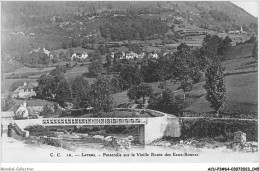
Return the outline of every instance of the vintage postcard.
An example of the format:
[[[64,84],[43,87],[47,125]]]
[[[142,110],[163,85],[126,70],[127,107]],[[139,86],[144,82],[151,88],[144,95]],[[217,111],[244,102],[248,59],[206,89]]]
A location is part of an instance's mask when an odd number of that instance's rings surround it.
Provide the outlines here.
[[[169,170],[240,171],[259,171],[258,132],[258,17],[259,5],[258,1],[247,1],[242,1],[1,1],[1,171],[85,170],[113,170],[112,163],[119,163],[117,169],[124,170],[133,170],[131,163],[135,163],[137,170],[142,170],[140,164],[150,163],[145,170],[150,171]],[[78,168],[74,168],[73,163],[79,163]],[[101,163],[96,165],[92,169],[91,163]],[[169,163],[161,169],[162,163]],[[26,165],[16,165],[16,163],[26,163]],[[120,163],[126,163],[122,169]],[[65,165],[56,165],[61,162]],[[195,165],[186,165],[191,162]],[[88,168],[84,163],[89,164]]]

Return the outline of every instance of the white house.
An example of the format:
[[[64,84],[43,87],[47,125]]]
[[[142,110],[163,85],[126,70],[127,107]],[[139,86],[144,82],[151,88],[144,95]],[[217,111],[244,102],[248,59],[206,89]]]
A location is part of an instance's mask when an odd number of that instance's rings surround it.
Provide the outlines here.
[[[71,58],[71,62],[73,59],[79,59],[84,60],[88,58],[89,57],[87,52],[85,52],[80,56],[76,54],[77,53],[72,54]]]
[[[159,57],[160,56],[156,53],[150,53],[148,57],[152,59],[158,59]]]
[[[138,54],[133,52],[129,52],[131,53],[126,53],[125,58],[127,59],[131,59],[138,58]]]
[[[147,53],[143,52],[139,54],[138,57],[139,58],[144,58],[146,54]]]
[[[50,51],[46,49],[45,50],[45,46],[43,49],[43,53],[44,53],[49,56],[50,56]]]
[[[22,104],[21,105],[16,112],[15,111],[16,116],[21,116],[19,117],[27,118],[29,116],[29,112],[26,107],[26,102],[25,102]]]
[[[28,83],[30,84],[24,83],[24,85],[17,88],[13,93],[13,97],[16,98],[24,98],[22,99],[33,97],[31,96],[36,96],[36,92],[34,90],[37,85],[37,83]]]

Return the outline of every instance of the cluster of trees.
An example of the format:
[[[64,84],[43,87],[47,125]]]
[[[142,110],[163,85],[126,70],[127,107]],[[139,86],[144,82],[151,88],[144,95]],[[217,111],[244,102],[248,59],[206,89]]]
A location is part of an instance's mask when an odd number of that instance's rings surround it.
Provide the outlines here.
[[[153,95],[149,100],[149,104],[148,108],[151,109],[161,111],[161,112],[173,114],[177,116],[181,116],[181,110],[183,110],[185,106],[184,107],[184,102],[181,96],[175,96],[173,92],[169,89],[167,88],[163,90],[161,95],[159,96],[157,96]]]
[[[111,110],[113,103],[111,95],[114,91],[118,84],[116,84],[117,80],[112,77],[99,75],[96,79],[94,83],[90,86],[87,80],[83,76],[78,76],[73,79],[69,80],[66,79],[63,72],[60,67],[58,67],[51,71],[49,75],[42,75],[38,81],[37,79],[38,85],[35,89],[36,94],[36,98],[54,101],[63,107],[66,107],[70,102],[73,106],[73,108],[82,108],[93,107],[93,112],[106,111],[104,112]]]
[[[229,44],[233,41],[229,38],[229,36],[224,37],[226,38],[221,38],[216,35],[210,36],[212,35],[206,35],[206,36],[203,41],[203,45],[201,49],[200,50],[200,55],[205,56],[211,61],[217,60],[224,61],[226,58],[230,50],[231,46],[231,44]]]
[[[108,19],[108,21],[101,26],[100,29],[101,34],[105,39],[115,41],[123,40],[144,39],[148,37],[148,36],[157,35],[161,35],[165,34],[168,30],[169,29],[167,25],[167,24],[164,23],[157,19],[147,19],[136,16],[118,16],[120,17],[115,17]]]
[[[203,44],[201,48],[193,50],[185,44],[181,44],[178,48],[178,52],[170,53],[163,57],[161,57],[157,60],[149,61],[141,66],[142,79],[146,82],[154,82],[158,81],[162,82],[162,86],[163,92],[161,96],[151,96],[149,107],[153,109],[160,110],[164,112],[178,114],[184,108],[185,104],[185,93],[191,90],[194,83],[198,83],[202,76],[201,72],[205,72],[206,81],[205,88],[207,92],[206,99],[211,103],[211,107],[215,109],[217,113],[225,100],[225,93],[226,93],[224,80],[223,69],[220,62],[225,58],[222,57],[227,55],[229,51],[231,39],[228,37],[222,39],[215,35],[213,36],[206,36]],[[174,82],[180,83],[179,89],[182,89],[184,92],[184,98],[176,97],[170,90],[165,87],[165,81],[169,79]],[[132,90],[136,90],[135,86],[131,86],[135,89]]]

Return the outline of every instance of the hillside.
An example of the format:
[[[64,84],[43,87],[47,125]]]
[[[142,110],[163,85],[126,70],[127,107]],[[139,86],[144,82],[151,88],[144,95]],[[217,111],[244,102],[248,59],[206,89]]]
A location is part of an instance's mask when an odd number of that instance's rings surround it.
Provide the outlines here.
[[[69,16],[77,14],[82,15],[86,15],[96,13],[101,13],[105,11],[131,11],[139,13],[141,12],[139,11],[152,13],[165,12],[172,12],[176,15],[181,15],[184,17],[188,16],[190,18],[197,24],[201,24],[201,22],[214,23],[219,23],[222,25],[234,24],[239,25],[243,25],[253,23],[257,23],[257,18],[251,15],[241,8],[230,2],[216,1],[203,1],[199,2],[185,1],[181,2],[175,1],[163,1],[159,2],[153,1],[154,2],[144,1],[136,1],[132,2],[128,1],[113,1],[109,2],[41,2],[2,2],[2,26],[17,26],[26,23],[31,20],[30,26],[41,23],[43,21],[50,21],[50,17],[55,16],[60,16],[63,20]],[[225,12],[226,19],[217,15],[221,15]]]
[[[164,43],[173,44],[180,42],[182,37],[175,36],[171,38],[171,35],[179,35],[175,33],[183,30],[186,25],[188,29],[204,31],[215,34],[230,30],[239,29],[242,25],[244,30],[256,32],[257,28],[257,19],[241,8],[229,2],[219,2],[203,1],[199,2],[177,1],[123,1],[91,2],[45,2],[1,2],[1,23],[2,27],[1,34],[2,48],[3,56],[2,61],[7,61],[10,59],[17,59],[24,64],[24,61],[28,61],[28,52],[40,47],[44,47],[49,50],[69,49],[68,48],[81,46],[82,48],[94,50],[101,43],[106,43],[111,41],[140,40],[152,41],[156,39],[160,41],[164,40]],[[188,44],[193,45],[194,41],[199,45],[202,39],[200,37],[197,42],[192,40]],[[159,48],[151,45],[154,51]]]

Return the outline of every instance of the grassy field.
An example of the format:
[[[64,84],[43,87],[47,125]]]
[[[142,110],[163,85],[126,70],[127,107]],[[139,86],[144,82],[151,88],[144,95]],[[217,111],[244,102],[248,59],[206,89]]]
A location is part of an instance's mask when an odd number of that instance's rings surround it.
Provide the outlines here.
[[[230,51],[227,59],[231,59],[243,57],[247,57],[252,55],[253,44],[245,44],[243,45],[239,45],[231,48],[231,51]]]
[[[46,72],[50,71],[56,68],[54,67],[40,68],[36,68],[22,67],[23,68],[19,68],[14,71],[15,72],[9,73],[5,73],[4,77],[5,76],[20,74],[31,73]]]
[[[227,91],[226,100],[222,109],[220,110],[223,112],[231,114],[236,113],[246,114],[249,113],[253,113],[257,112],[258,103],[257,92],[258,89],[257,84],[257,73],[249,73],[245,74],[233,75],[225,77],[225,82],[227,87]],[[205,96],[206,92],[203,88],[204,83],[201,83],[194,88],[193,89],[189,94],[194,94],[202,96],[196,100],[190,107],[186,108],[186,110],[188,110],[199,113],[205,113],[214,111],[212,110],[214,109],[210,108],[210,103],[206,101]]]
[[[254,58],[250,57],[246,57],[248,58],[237,58],[229,60],[227,60],[223,62],[222,63],[222,67],[225,67],[225,70],[231,70],[236,69],[247,68],[257,66],[257,63]]]
[[[70,70],[66,71],[65,76],[66,78],[70,78],[75,76],[82,75],[84,73],[88,72],[88,65],[86,65],[80,66],[78,63],[78,65],[74,67]]]

